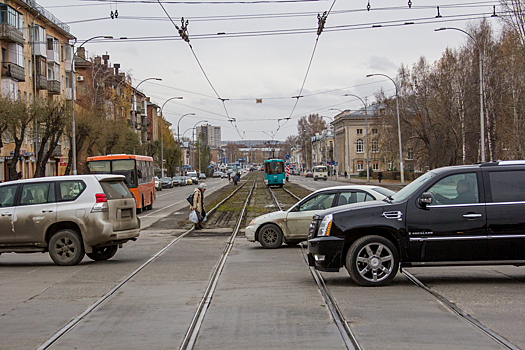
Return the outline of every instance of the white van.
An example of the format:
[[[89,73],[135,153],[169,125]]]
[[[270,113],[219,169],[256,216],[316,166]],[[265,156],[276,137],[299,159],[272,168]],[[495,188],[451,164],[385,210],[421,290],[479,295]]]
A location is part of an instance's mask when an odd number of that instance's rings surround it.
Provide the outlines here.
[[[327,171],[327,167],[325,166],[314,166],[313,169],[313,175],[314,181],[317,181],[318,179],[322,179],[326,181],[328,176]]]
[[[198,184],[199,178],[198,172],[196,171],[188,171],[186,175],[188,177],[192,180],[192,184]]]

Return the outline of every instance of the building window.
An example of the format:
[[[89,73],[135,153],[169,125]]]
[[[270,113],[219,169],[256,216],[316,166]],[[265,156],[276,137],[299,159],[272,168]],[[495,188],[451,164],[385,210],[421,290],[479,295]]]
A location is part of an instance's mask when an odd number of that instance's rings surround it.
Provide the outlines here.
[[[415,159],[413,158],[414,154],[413,153],[413,149],[411,148],[409,148],[407,152],[407,160],[411,160]]]
[[[377,140],[373,140],[372,143],[372,153],[378,153],[379,151],[379,144]]]
[[[379,169],[379,165],[378,161],[374,161],[373,165],[373,169],[374,171],[378,171]]]
[[[357,165],[357,171],[362,171],[364,170],[363,163],[364,162],[358,162]]]
[[[362,135],[363,133],[363,129],[357,129],[357,135]]]
[[[372,135],[377,135],[378,133],[378,129],[372,129]]]
[[[362,153],[364,152],[363,141],[364,140],[358,139],[356,142],[356,152],[358,153]]]

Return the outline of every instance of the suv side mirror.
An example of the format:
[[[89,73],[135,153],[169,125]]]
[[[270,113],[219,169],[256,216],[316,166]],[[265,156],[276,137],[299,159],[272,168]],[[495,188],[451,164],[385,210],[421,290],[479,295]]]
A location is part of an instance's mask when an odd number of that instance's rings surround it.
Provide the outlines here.
[[[419,199],[418,203],[423,207],[425,207],[433,202],[433,198],[431,193],[429,192],[425,192],[423,193],[422,193],[420,198]]]

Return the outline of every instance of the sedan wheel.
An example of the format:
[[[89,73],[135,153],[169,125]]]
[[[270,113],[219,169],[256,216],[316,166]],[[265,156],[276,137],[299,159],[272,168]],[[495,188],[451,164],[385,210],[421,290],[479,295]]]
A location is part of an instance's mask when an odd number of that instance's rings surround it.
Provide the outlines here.
[[[283,237],[282,233],[279,227],[273,224],[265,224],[261,229],[259,233],[259,242],[263,248],[274,249],[280,247],[282,243]]]
[[[69,266],[78,264],[83,258],[85,254],[83,244],[78,234],[74,230],[65,229],[57,232],[52,236],[49,242],[49,254],[53,261],[58,265]]]
[[[381,236],[365,236],[354,242],[348,251],[346,258],[346,268],[353,280],[357,283],[364,286],[379,286],[386,285],[391,282],[397,273],[399,265],[398,251],[391,241]]]

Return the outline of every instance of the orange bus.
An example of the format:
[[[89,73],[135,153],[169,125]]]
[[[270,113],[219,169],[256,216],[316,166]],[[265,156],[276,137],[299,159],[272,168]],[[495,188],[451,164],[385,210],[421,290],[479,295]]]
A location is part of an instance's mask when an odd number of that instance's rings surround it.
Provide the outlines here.
[[[88,157],[86,165],[88,174],[113,174],[124,175],[126,184],[135,197],[137,204],[137,212],[141,212],[144,210],[151,210],[156,199],[153,158],[152,157],[137,155],[117,154],[112,155]]]

